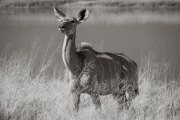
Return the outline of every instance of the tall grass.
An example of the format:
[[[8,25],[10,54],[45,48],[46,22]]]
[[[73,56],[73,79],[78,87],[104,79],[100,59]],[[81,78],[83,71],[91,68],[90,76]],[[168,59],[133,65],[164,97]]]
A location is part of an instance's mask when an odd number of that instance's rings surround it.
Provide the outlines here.
[[[59,69],[55,69],[52,76],[49,77],[40,70],[36,74],[32,76],[33,65],[35,64],[36,60],[35,53],[32,52],[31,57],[28,56],[22,53],[15,53],[6,57],[1,57],[0,60],[0,120],[72,120],[76,119],[81,120],[87,119],[85,120],[179,120],[180,116],[180,86],[179,82],[180,80],[180,76],[176,78],[173,75],[170,71],[170,63],[166,62],[156,63],[153,55],[149,55],[142,58],[142,62],[139,66],[139,85],[140,93],[132,102],[130,109],[119,113],[116,112],[117,106],[115,102],[110,95],[101,97],[102,105],[102,109],[101,113],[96,113],[93,106],[90,97],[84,93],[81,97],[80,110],[78,114],[74,114],[72,110],[72,101],[69,92],[68,88],[68,84],[64,78],[64,73]],[[45,68],[50,66],[47,62],[43,62],[43,66],[40,68]]]

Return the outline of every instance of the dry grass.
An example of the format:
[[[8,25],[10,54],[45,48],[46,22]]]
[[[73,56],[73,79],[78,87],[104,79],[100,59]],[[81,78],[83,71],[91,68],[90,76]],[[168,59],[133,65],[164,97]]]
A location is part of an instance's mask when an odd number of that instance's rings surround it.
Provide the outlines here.
[[[76,120],[74,119],[82,120],[86,119],[87,120],[179,120],[180,116],[180,89],[179,85],[180,77],[176,78],[169,72],[170,68],[170,63],[166,62],[156,63],[152,54],[143,58],[140,66],[139,73],[140,78],[139,81],[140,94],[136,97],[131,106],[131,110],[126,110],[121,113],[117,114],[116,109],[117,107],[115,102],[111,96],[105,96],[101,97],[102,105],[102,109],[101,113],[97,113],[94,109],[89,96],[85,94],[81,96],[81,100],[80,109],[79,113],[75,115],[72,110],[72,103],[70,95],[68,91],[68,86],[67,82],[63,78],[64,74],[59,72],[60,70],[56,69],[51,77],[47,77],[46,74],[42,74],[42,69],[36,75],[32,77],[31,73],[35,59],[34,59],[36,55],[32,55],[31,57],[27,56],[22,53],[13,54],[8,57],[2,57],[0,60],[0,120]],[[42,68],[46,68],[46,66],[48,62],[45,62]]]

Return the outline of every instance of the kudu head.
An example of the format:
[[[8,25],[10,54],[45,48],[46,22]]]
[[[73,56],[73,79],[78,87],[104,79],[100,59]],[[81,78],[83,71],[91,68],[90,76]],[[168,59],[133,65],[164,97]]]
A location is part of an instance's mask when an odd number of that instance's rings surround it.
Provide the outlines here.
[[[79,13],[77,18],[73,17],[70,17],[65,14],[61,11],[54,7],[53,7],[55,15],[58,21],[62,22],[61,23],[59,27],[59,29],[60,31],[68,36],[75,34],[77,25],[84,21],[86,21],[88,17],[89,13],[90,12],[86,9],[82,9]]]

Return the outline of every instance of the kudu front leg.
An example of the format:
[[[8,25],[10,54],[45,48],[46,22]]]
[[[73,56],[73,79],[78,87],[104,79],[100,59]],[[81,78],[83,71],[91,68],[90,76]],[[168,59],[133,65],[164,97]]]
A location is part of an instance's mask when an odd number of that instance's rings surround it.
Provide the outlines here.
[[[95,106],[96,111],[97,110],[101,110],[101,106],[100,97],[98,94],[93,94],[91,95],[92,101],[92,102]]]
[[[80,111],[79,110],[80,98],[80,94],[76,93],[77,92],[72,92],[72,96],[73,106],[73,110],[76,112]]]

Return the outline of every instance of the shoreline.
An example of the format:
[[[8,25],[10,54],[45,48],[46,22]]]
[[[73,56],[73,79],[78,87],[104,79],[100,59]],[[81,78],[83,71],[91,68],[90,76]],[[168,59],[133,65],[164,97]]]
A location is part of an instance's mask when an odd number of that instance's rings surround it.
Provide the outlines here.
[[[0,5],[0,9],[8,10],[9,9],[32,9],[30,8],[37,9],[47,9],[53,7],[51,6],[62,7],[78,7],[95,8],[93,7],[102,8],[117,8],[121,10],[141,10],[180,10],[180,1],[155,1],[140,2],[132,1],[134,2],[117,1],[113,1],[109,2],[105,1],[93,1],[89,0],[91,1],[74,1],[70,2],[60,1],[33,1],[29,2],[24,1],[14,2],[1,2]]]

